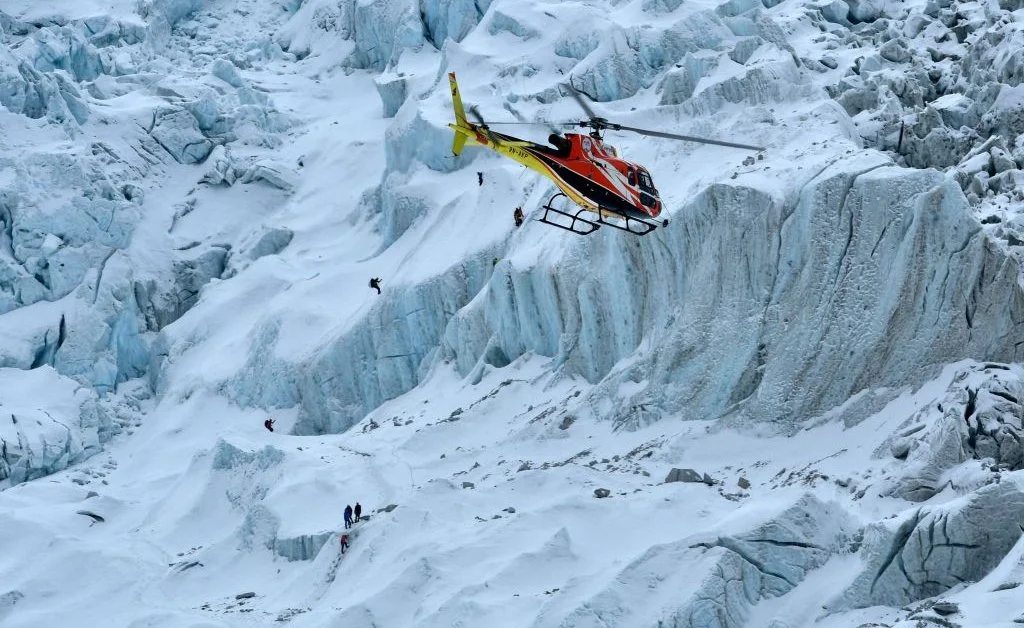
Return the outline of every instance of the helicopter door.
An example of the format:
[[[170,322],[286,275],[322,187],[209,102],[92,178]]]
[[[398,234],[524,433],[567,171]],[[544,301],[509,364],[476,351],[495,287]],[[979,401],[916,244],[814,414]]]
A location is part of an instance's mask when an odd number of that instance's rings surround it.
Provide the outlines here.
[[[658,194],[649,175],[646,170],[639,169],[638,174],[639,187],[641,191],[640,198],[642,205],[649,207],[655,207],[658,201]]]
[[[629,185],[635,187],[637,184],[636,172],[634,168],[627,166],[627,176]]]

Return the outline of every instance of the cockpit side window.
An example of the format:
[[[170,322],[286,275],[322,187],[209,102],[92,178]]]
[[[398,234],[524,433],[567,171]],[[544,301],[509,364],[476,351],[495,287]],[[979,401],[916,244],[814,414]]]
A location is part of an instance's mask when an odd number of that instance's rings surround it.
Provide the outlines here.
[[[634,168],[627,166],[627,177],[629,185],[636,186],[637,184],[636,172]]]
[[[657,193],[653,185],[653,182],[646,170],[641,169],[638,171],[639,185],[641,189],[650,193],[655,194]]]

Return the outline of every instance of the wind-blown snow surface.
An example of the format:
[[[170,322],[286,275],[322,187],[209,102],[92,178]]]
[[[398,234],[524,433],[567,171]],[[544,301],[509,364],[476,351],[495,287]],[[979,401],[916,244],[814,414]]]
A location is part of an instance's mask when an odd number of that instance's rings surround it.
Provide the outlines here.
[[[915,625],[1008,626],[1023,607],[1024,446],[1020,208],[1024,161],[1018,41],[1023,9],[1015,2],[772,1],[438,2],[403,0],[148,0],[144,2],[7,0],[0,12],[0,489],[0,624],[7,625],[240,626],[670,626],[681,627]],[[621,123],[768,145],[758,159],[729,149],[609,133],[621,153],[651,168],[671,224],[641,239],[606,229],[581,239],[530,220],[517,230],[509,216],[517,204],[535,213],[554,188],[515,165],[475,150],[450,157],[448,70],[489,121],[578,119],[580,112],[559,86],[571,75],[603,115]],[[351,552],[339,555],[340,511],[357,499],[370,516],[351,532]],[[674,468],[694,468],[704,483],[662,483]],[[542,125],[515,129],[538,140],[549,131]],[[381,297],[365,285],[371,275],[384,278]],[[269,412],[279,420],[274,434],[261,428]]]

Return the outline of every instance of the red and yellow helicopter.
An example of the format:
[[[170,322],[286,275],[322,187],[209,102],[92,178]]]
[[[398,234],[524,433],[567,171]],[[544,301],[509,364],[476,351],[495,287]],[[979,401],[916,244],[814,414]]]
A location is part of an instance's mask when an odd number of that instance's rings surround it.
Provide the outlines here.
[[[452,153],[458,156],[466,144],[484,146],[527,167],[552,180],[560,190],[543,207],[545,211],[540,221],[581,235],[593,233],[603,224],[639,235],[645,235],[659,226],[667,225],[669,221],[653,222],[662,213],[662,203],[649,173],[643,166],[621,159],[613,146],[604,143],[602,133],[606,130],[635,132],[641,135],[761,151],[761,147],[649,130],[617,124],[596,115],[572,84],[566,85],[570,94],[588,116],[587,120],[564,124],[591,129],[589,134],[553,132],[548,139],[551,147],[493,131],[474,107],[469,110],[477,122],[468,122],[454,73],[448,73],[456,122],[448,125],[455,131]],[[567,198],[581,208],[573,212],[553,207],[559,197]],[[567,226],[551,219],[558,216],[572,220]],[[581,217],[586,212],[597,214],[596,221]],[[545,124],[539,123],[517,122],[497,124]]]

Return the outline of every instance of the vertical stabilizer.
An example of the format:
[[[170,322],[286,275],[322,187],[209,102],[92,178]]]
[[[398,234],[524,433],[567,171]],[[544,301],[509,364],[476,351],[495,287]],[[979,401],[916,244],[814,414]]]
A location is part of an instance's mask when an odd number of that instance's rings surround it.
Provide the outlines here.
[[[455,74],[450,71],[449,76],[450,87],[456,122],[455,127],[457,127],[453,142],[452,151],[454,155],[458,156],[461,152],[466,142],[466,135],[458,130],[471,128],[466,119],[464,107],[461,98]]]

